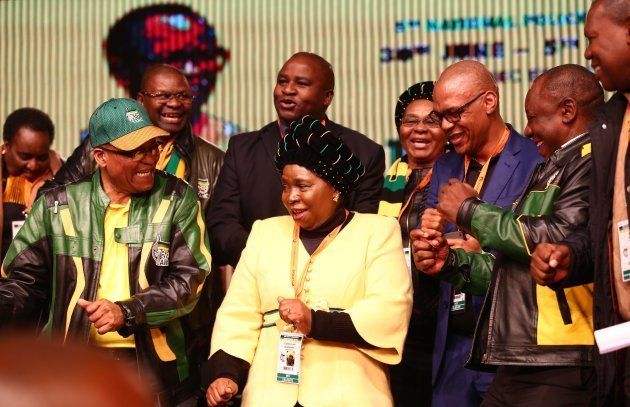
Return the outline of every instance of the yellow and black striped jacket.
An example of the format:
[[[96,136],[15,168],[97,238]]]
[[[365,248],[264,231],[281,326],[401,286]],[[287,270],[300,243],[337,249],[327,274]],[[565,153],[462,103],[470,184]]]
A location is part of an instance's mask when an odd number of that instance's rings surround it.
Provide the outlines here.
[[[459,287],[465,292],[477,295],[487,293],[476,328],[468,367],[482,368],[486,365],[574,366],[592,365],[593,360],[593,275],[582,276],[580,284],[572,287],[545,287],[537,285],[530,275],[529,266],[531,254],[539,243],[560,241],[575,230],[586,226],[588,219],[588,197],[590,166],[590,137],[586,133],[572,140],[570,144],[558,150],[536,169],[524,193],[510,211],[472,199],[466,200],[458,211],[457,225],[477,238],[486,252],[479,254],[471,254],[458,249],[451,253],[447,264],[457,264],[457,269],[446,267],[441,277]]]
[[[154,187],[146,193],[131,197],[128,227],[115,229],[115,241],[128,244],[131,297],[122,303],[132,310],[136,320],[121,335],[134,334],[139,365],[148,365],[164,390],[162,399],[168,400],[186,384],[197,362],[192,360],[191,331],[185,316],[195,307],[211,263],[204,223],[196,193],[187,183],[171,175],[156,170]],[[82,180],[47,191],[34,205],[24,225],[13,241],[4,260],[0,285],[0,323],[7,324],[43,314],[41,335],[62,340],[71,339],[89,342],[90,322],[85,312],[76,304],[79,298],[95,301],[103,252],[105,214],[109,201],[100,184],[100,171]]]

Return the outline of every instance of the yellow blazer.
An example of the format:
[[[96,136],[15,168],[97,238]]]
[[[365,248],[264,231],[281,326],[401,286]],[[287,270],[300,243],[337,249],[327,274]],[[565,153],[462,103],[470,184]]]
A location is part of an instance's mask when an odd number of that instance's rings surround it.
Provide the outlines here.
[[[395,219],[377,215],[355,213],[353,218],[325,250],[315,257],[301,298],[310,308],[324,303],[330,308],[342,309],[349,314],[358,332],[373,348],[364,348],[342,343],[304,339],[300,385],[279,383],[275,381],[278,353],[279,329],[272,323],[279,319],[277,297],[294,298],[295,293],[290,280],[291,243],[294,223],[290,216],[277,217],[255,222],[223,303],[218,312],[212,338],[211,355],[220,350],[249,362],[251,366],[243,397],[243,406],[295,407],[296,401],[305,406],[392,406],[393,402],[389,388],[387,364],[396,364],[400,362],[412,306],[411,284],[404,257],[399,226]],[[301,274],[310,256],[300,244],[297,273]]]

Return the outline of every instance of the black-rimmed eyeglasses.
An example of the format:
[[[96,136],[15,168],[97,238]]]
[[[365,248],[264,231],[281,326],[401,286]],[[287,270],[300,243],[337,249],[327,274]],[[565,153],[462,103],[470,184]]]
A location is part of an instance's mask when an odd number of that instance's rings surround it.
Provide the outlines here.
[[[134,161],[138,162],[145,158],[148,154],[154,156],[161,154],[162,146],[158,144],[153,145],[145,148],[140,148],[130,151],[118,150],[114,150],[100,146],[95,148],[97,148],[107,152],[129,158]]]
[[[446,112],[440,113],[434,110],[429,115],[435,122],[440,123],[444,119],[451,123],[456,123],[461,120],[461,115],[465,112],[468,107],[483,95],[487,93],[487,91],[484,91],[468,102],[457,108],[448,110]]]
[[[423,118],[417,117],[418,116],[403,117],[401,124],[402,127],[410,128],[414,128],[421,123],[427,127],[434,128],[440,126],[439,122],[435,121],[429,114]]]
[[[194,100],[194,95],[186,92],[174,93],[156,92],[158,93],[144,92],[139,93],[143,95],[154,99],[157,103],[164,104],[168,103],[172,98],[182,103],[190,103]]]

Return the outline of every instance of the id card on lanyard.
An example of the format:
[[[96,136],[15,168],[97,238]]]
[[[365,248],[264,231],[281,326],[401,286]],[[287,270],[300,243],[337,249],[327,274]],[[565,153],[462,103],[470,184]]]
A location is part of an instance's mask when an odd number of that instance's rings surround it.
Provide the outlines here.
[[[276,380],[278,382],[292,384],[299,384],[301,359],[301,351],[303,339],[303,334],[290,332],[281,332],[279,341]]]
[[[287,325],[284,331],[279,331],[279,340],[277,364],[276,377],[277,382],[292,384],[299,384],[300,377],[301,355],[302,346],[304,341],[304,335]],[[312,264],[317,255],[325,249],[339,233],[348,218],[349,213],[346,209],[346,214],[344,222],[331,231],[324,239],[310,257],[310,258],[297,282],[297,270],[300,228],[297,222],[294,226],[292,245],[290,268],[291,283],[295,291],[295,298],[299,299],[304,289],[307,274],[310,273]]]

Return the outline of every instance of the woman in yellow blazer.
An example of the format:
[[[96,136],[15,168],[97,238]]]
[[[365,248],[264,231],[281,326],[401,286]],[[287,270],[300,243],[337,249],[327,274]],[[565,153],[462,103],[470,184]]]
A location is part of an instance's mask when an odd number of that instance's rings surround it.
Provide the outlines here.
[[[403,254],[400,230],[396,220],[378,215],[351,213],[343,209],[343,200],[359,183],[365,169],[340,139],[325,129],[320,122],[308,117],[292,124],[290,133],[279,144],[276,165],[282,176],[282,200],[290,215],[255,222],[224,301],[218,313],[213,333],[211,355],[208,365],[210,385],[205,396],[209,406],[225,404],[248,379],[243,394],[243,406],[293,407],[298,406],[393,406],[386,365],[399,363],[411,311],[411,294],[410,279]]]

